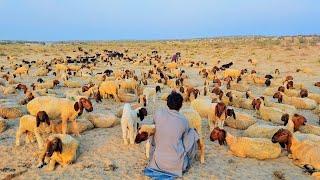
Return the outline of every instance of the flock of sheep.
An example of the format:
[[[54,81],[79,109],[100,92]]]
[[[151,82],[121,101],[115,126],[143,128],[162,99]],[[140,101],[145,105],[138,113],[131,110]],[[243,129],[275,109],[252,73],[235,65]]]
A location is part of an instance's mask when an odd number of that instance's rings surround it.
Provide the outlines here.
[[[16,146],[21,146],[20,137],[25,134],[25,143],[31,143],[37,141],[39,153],[39,168],[45,167],[50,171],[55,169],[56,164],[63,166],[76,162],[79,152],[80,144],[76,137],[86,130],[111,127],[121,124],[124,145],[139,143],[146,141],[146,155],[148,159],[150,146],[148,139],[156,130],[151,117],[157,109],[165,107],[165,99],[173,90],[183,95],[185,103],[180,112],[186,117],[191,127],[196,129],[200,136],[199,149],[199,159],[201,163],[205,162],[205,137],[213,141],[218,141],[220,145],[227,145],[234,156],[245,158],[255,158],[259,160],[272,159],[285,155],[292,159],[294,164],[305,169],[309,173],[315,176],[319,176],[320,166],[320,125],[310,125],[304,116],[297,112],[302,109],[320,115],[320,94],[311,92],[303,83],[296,81],[292,75],[285,75],[275,68],[271,74],[264,74],[257,72],[255,68],[259,62],[251,58],[247,62],[249,68],[239,69],[234,68],[234,62],[209,64],[207,62],[186,60],[180,52],[165,57],[159,51],[145,52],[148,54],[122,52],[105,50],[101,52],[89,53],[78,47],[75,51],[79,56],[34,61],[18,60],[8,55],[7,60],[10,66],[1,66],[0,92],[3,99],[14,95],[19,97],[19,107],[0,106],[0,133],[8,128],[7,119],[21,118],[16,134]],[[122,102],[122,108],[117,109],[117,113],[94,113],[95,105],[105,101]],[[271,123],[267,124],[259,124],[251,114],[238,111],[239,108],[250,110],[260,119]],[[243,131],[243,136],[239,137],[226,131],[225,126]],[[207,120],[210,137],[205,136],[202,129],[204,120]],[[192,79],[188,73],[190,69],[198,72],[198,76],[201,80]],[[251,87],[259,87],[264,89],[263,94],[254,94]],[[24,81],[24,77],[36,77],[31,84]],[[311,69],[306,68],[296,70],[305,73],[310,73]],[[320,87],[320,82],[314,82],[314,86]],[[104,70],[99,69],[102,65]]]

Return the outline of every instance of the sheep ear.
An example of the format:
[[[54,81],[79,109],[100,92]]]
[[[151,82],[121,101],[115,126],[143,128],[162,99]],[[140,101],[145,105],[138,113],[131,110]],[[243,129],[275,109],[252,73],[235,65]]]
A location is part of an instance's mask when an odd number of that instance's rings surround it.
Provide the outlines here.
[[[282,148],[285,148],[285,144],[280,142],[279,143]]]
[[[234,119],[236,119],[236,115],[234,111],[232,112]]]
[[[75,102],[74,106],[74,110],[77,111],[80,109],[80,106],[78,102]]]
[[[57,143],[57,147],[56,151],[60,152],[61,154],[62,152],[62,143],[61,139],[58,139]]]
[[[39,127],[41,122],[40,117],[39,119],[39,114],[37,114],[36,119],[36,126]]]

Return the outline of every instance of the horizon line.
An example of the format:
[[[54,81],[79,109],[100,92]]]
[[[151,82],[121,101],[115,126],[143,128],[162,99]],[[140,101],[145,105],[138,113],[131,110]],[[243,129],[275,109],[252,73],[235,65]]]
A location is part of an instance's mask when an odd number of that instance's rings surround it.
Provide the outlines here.
[[[20,42],[21,43],[53,43],[76,42],[131,42],[129,41],[138,42],[143,42],[164,41],[179,41],[198,40],[202,40],[219,39],[240,38],[249,38],[264,37],[268,38],[293,37],[300,37],[298,36],[307,37],[319,37],[320,33],[316,33],[312,34],[293,34],[273,35],[221,35],[204,37],[184,38],[169,38],[149,39],[114,39],[104,40],[102,39],[98,40],[91,39],[93,40],[83,40],[79,39],[75,40],[5,40],[7,39],[0,40],[1,43],[7,42],[10,43]]]

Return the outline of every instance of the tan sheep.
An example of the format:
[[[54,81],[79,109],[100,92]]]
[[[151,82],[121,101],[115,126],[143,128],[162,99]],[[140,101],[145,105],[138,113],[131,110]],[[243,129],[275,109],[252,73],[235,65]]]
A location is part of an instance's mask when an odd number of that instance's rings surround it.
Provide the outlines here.
[[[240,76],[241,74],[241,70],[235,69],[226,69],[223,73],[223,77],[225,78],[229,77],[236,78]]]
[[[302,168],[306,168],[306,169],[311,171],[312,175],[315,176],[320,177],[319,170],[320,172],[320,145],[316,143],[310,141],[304,140],[306,141],[300,141],[289,131],[285,129],[281,129],[276,132],[272,138],[272,142],[274,143],[278,143],[282,146],[287,148],[285,149],[290,153],[289,157],[292,159],[294,164]],[[318,173],[313,173],[316,172]]]
[[[299,131],[303,133],[312,134],[319,136],[320,136],[320,127],[318,126],[313,125],[309,124],[305,124],[305,125],[299,127]]]
[[[45,149],[41,154],[39,158],[40,162],[38,166],[40,168],[42,168],[45,164],[45,160],[47,164],[48,163],[47,171],[53,171],[55,168],[55,164],[59,164],[64,167],[72,163],[76,160],[79,155],[79,142],[75,139],[70,136],[71,135],[59,134],[53,134],[47,140]]]
[[[36,116],[28,115],[24,115],[24,116],[20,118],[20,122],[19,127],[16,133],[16,146],[20,146],[20,138],[23,133],[26,133],[26,143],[30,143],[32,140],[32,136],[35,135],[38,145],[39,149],[42,149],[43,147],[43,140],[41,136],[40,135],[40,128],[46,128],[46,132],[50,132],[50,126],[49,128],[50,123],[48,115],[43,111],[39,111]],[[45,123],[49,126],[45,127],[41,127],[39,126],[45,124]]]
[[[11,107],[0,107],[0,116],[5,119],[14,119],[22,116],[23,115],[21,111],[22,110],[17,109],[19,108]]]
[[[218,140],[219,144],[222,145],[226,144],[229,148],[233,155],[243,158],[249,157],[250,158],[255,158],[259,160],[272,159],[278,158],[280,156],[281,152],[281,148],[278,144],[274,144],[268,139],[262,138],[258,138],[238,137],[234,136],[224,130],[219,128],[214,128],[210,135],[210,140],[213,141]]]
[[[100,84],[99,91],[102,97],[103,96],[104,98],[108,98],[108,96],[113,96],[114,99],[118,102],[120,102],[120,100],[118,96],[118,86],[116,82],[114,81],[105,81]]]
[[[63,81],[64,87],[75,88],[80,88],[81,86],[80,82],[76,81],[66,80],[67,81]]]
[[[101,114],[91,114],[87,116],[88,120],[95,126],[93,127],[100,128],[107,128],[112,127],[120,123],[121,122],[117,120],[116,116],[112,113],[108,112],[109,113]]]
[[[312,110],[316,108],[317,106],[317,102],[311,99],[305,98],[291,97],[287,96],[283,93],[282,92],[278,92],[274,94],[273,98],[277,98],[279,103],[283,103],[287,104],[292,105],[299,109],[303,109]]]
[[[283,126],[277,126],[262,124],[257,124],[257,123],[249,127],[244,131],[243,135],[247,137],[258,138],[268,138],[270,139],[273,135],[276,132],[280,129],[282,128],[287,129],[291,132],[294,132],[294,127],[295,125],[291,118],[288,118],[287,122],[284,122],[285,125]],[[282,120],[284,120],[283,118]]]
[[[62,122],[62,130],[63,134],[66,134],[67,128],[67,120],[71,121],[74,127],[75,131],[77,131],[78,127],[77,123],[74,119],[79,116],[83,113],[83,109],[85,109],[89,112],[93,111],[92,103],[87,99],[83,98],[82,98],[77,102],[64,98],[60,98],[48,96],[40,96],[42,97],[37,97],[35,98],[27,104],[27,108],[29,112],[31,115],[35,115],[40,111],[45,111],[48,115],[50,119],[52,119],[61,118]],[[78,131],[75,135],[79,135]]]
[[[23,66],[22,67],[18,67],[13,73],[13,74],[17,75],[21,75],[20,76],[24,74],[27,75],[29,70],[27,67]]]
[[[236,129],[244,130],[248,128],[250,126],[256,123],[256,119],[255,121],[250,115],[243,113],[236,112],[236,114],[233,109],[227,109],[227,114],[228,116],[225,121],[226,126]]]

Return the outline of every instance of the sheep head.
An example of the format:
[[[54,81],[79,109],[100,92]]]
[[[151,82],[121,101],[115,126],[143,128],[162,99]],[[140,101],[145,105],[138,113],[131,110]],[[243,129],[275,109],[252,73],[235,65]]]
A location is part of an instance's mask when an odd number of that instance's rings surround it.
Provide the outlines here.
[[[147,112],[146,108],[141,108],[138,110],[137,117],[141,118],[140,119],[140,121],[143,121],[145,116],[147,116]]]
[[[60,138],[56,137],[52,140],[47,142],[46,155],[47,157],[51,157],[55,151],[56,152],[62,153],[62,142]]]
[[[39,111],[36,116],[36,124],[38,128],[40,125],[40,123],[44,123],[44,122],[48,124],[49,126],[50,124],[50,122],[48,114],[44,111]]]
[[[300,93],[300,97],[303,98],[308,97],[308,90],[306,89],[301,89],[299,95]]]
[[[253,99],[252,102],[252,107],[257,110],[259,110],[262,102],[261,103],[261,99],[257,98],[259,99]]]
[[[221,129],[217,127],[215,128],[214,128],[210,135],[210,140],[214,142],[216,140],[218,140],[219,144],[222,145],[226,145],[226,131],[223,129]]]
[[[235,113],[233,109],[227,109],[227,116],[231,116],[229,117],[233,116],[234,119],[236,119],[236,117]]]
[[[286,129],[280,128],[282,129],[280,129],[273,135],[272,140],[273,143],[278,143],[280,144],[282,148],[283,148],[287,147],[286,148],[289,153],[291,153],[291,150],[290,150],[292,143],[292,135],[290,131]]]
[[[217,104],[215,108],[215,114],[219,119],[223,114],[224,112],[226,116],[227,115],[226,110],[227,106],[222,102],[221,102],[217,103]]]
[[[307,123],[307,119],[303,116],[298,114],[294,114],[292,118],[292,120],[294,124],[294,131],[298,131],[300,127],[306,124]]]
[[[283,100],[283,96],[281,92],[276,92],[273,96],[273,98],[277,98],[278,99],[278,103],[282,103]]]

